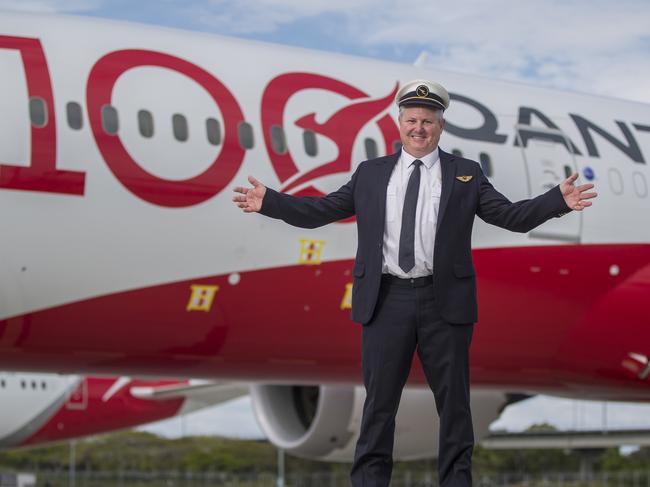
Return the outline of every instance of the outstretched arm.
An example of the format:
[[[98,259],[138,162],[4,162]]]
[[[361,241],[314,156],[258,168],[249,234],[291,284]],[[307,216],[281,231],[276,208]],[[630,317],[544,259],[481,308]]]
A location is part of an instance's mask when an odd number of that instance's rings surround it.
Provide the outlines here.
[[[494,188],[485,176],[480,173],[479,205],[477,211],[478,216],[487,222],[512,231],[523,232],[528,232],[553,217],[559,217],[573,210],[579,211],[592,204],[589,199],[596,197],[596,193],[589,193],[588,190],[593,188],[594,184],[587,184],[579,186],[573,185],[579,175],[575,173],[545,193],[531,199],[512,202]]]
[[[322,197],[299,197],[278,192],[266,187],[260,182],[250,175],[248,179],[253,186],[249,188],[238,186],[233,189],[237,193],[233,198],[233,202],[246,213],[258,212],[269,217],[280,219],[292,225],[304,228],[315,228],[354,215],[354,183],[356,176],[356,171],[349,182],[336,191]]]

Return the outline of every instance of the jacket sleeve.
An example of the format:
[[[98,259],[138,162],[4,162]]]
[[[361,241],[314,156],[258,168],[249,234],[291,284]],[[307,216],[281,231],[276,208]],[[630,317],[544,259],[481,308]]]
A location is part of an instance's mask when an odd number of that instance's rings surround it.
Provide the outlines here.
[[[358,169],[353,175],[350,181],[337,190],[323,197],[299,197],[283,193],[267,188],[260,211],[263,215],[282,220],[291,225],[304,228],[316,228],[338,220],[347,218],[355,214],[354,197],[354,190]]]
[[[477,214],[480,218],[488,223],[513,231],[525,233],[535,228],[551,218],[562,216],[572,210],[566,204],[558,186],[552,188],[546,192],[534,198],[512,202],[494,188],[482,171],[479,171],[480,182],[479,187],[479,196]]]

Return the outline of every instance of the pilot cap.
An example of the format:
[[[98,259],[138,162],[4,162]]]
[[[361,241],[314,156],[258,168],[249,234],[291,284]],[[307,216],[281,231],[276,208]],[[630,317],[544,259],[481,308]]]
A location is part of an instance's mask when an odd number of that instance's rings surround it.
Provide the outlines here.
[[[450,99],[447,91],[441,84],[426,80],[414,80],[404,84],[395,97],[395,103],[400,107],[422,106],[434,109],[440,109],[444,110],[448,108]]]

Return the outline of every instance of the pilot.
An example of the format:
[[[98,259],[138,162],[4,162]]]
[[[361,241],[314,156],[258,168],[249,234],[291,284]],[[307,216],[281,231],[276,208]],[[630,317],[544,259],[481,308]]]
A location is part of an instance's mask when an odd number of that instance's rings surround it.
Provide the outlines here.
[[[236,187],[233,200],[245,213],[257,212],[299,227],[313,228],[356,215],[358,246],[353,272],[352,319],[362,324],[362,368],[366,396],[360,433],[351,472],[353,486],[389,486],[392,471],[395,418],[401,395],[416,350],[434,397],[440,420],[438,465],[439,485],[444,486],[471,486],[471,460],[474,441],[470,405],[469,351],[474,324],[477,320],[476,282],[471,250],[472,227],[475,215],[487,222],[512,231],[527,232],[548,220],[573,210],[580,211],[591,205],[593,184],[575,185],[578,174],[572,175],[545,193],[534,198],[513,203],[495,189],[475,161],[447,153],[438,146],[450,100],[447,90],[439,84],[428,80],[414,80],[403,85],[394,98],[399,110],[398,122],[402,148],[393,154],[361,162],[346,185],[323,197],[298,197],[273,191],[249,175],[250,187]]]

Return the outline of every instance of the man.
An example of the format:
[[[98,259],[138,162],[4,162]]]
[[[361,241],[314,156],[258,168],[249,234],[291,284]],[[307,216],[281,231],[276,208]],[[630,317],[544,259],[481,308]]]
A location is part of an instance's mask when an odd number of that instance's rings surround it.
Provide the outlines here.
[[[416,347],[428,383],[434,393],[440,424],[438,467],[440,486],[471,486],[472,423],[469,399],[469,348],[477,313],[475,275],[471,252],[471,234],[475,214],[489,223],[514,231],[527,232],[551,218],[573,210],[582,211],[597,194],[587,192],[594,185],[575,186],[576,173],[543,195],[514,203],[494,189],[476,162],[448,154],[437,147],[444,125],[443,113],[449,104],[449,94],[440,84],[417,79],[404,85],[396,95],[402,150],[395,154],[362,162],[346,185],[322,198],[289,196],[266,188],[253,177],[249,177],[252,188],[236,187],[233,201],[246,212],[258,212],[296,226],[312,228],[355,215],[358,229],[358,247],[353,272],[352,319],[362,323],[362,362],[364,382],[367,393],[351,477],[354,486],[388,486],[391,476],[395,417]]]

